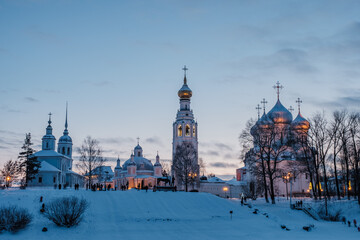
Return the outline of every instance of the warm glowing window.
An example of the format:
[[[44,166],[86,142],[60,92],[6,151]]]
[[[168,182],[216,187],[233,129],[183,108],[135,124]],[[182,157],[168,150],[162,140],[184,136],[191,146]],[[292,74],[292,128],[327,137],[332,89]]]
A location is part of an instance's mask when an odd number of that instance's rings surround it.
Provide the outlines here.
[[[193,136],[197,135],[196,134],[195,126],[193,126]]]
[[[182,127],[180,124],[178,127],[178,136],[182,136]]]
[[[185,131],[185,135],[188,136],[190,136],[190,126],[188,125],[186,125]]]

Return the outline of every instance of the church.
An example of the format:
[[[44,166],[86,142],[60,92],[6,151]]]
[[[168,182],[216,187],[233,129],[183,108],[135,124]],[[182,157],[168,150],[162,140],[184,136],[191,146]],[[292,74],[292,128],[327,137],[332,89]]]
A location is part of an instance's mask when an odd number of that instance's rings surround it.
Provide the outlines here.
[[[48,125],[46,128],[46,133],[42,139],[42,150],[35,153],[33,155],[41,164],[38,174],[37,173],[36,178],[29,182],[28,186],[52,187],[61,185],[63,187],[74,187],[75,184],[80,184],[80,186],[83,186],[84,177],[77,173],[72,170],[73,165],[72,152],[73,154],[72,140],[69,134],[68,128],[67,113],[67,107],[66,109],[65,128],[62,136],[60,137],[58,142],[57,151],[55,151],[56,145],[56,139],[52,133],[53,129],[51,125],[51,112],[49,115]]]
[[[305,139],[310,128],[310,124],[302,115],[300,111],[300,103],[302,102],[299,98],[296,102],[298,105],[298,112],[297,116],[294,120],[291,112],[283,106],[280,100],[280,90],[282,87],[278,81],[274,87],[277,91],[277,101],[273,108],[267,113],[265,112],[266,102],[264,98],[262,102],[263,106],[263,114],[260,118],[260,108],[258,104],[258,119],[249,131],[253,139],[253,147],[246,153],[244,161],[245,167],[237,169],[237,181],[246,181],[249,185],[252,194],[264,195],[264,179],[259,178],[260,172],[265,171],[267,178],[267,189],[269,192],[269,169],[265,162],[268,161],[274,170],[274,187],[276,196],[288,196],[291,188],[294,196],[303,196],[308,195],[311,189],[309,177],[304,170],[304,162],[301,158],[303,154],[304,148],[301,144],[301,139]],[[270,161],[267,157],[270,156]]]
[[[119,157],[117,160],[117,164],[115,168],[115,173],[113,181],[114,188],[118,190],[122,187],[126,187],[126,189],[137,188],[141,189],[145,187],[152,188],[157,185],[157,179],[162,177],[162,167],[160,162],[160,158],[158,154],[156,156],[156,160],[155,165],[148,159],[143,156],[143,150],[139,143],[139,137],[138,142],[129,158],[121,167]]]

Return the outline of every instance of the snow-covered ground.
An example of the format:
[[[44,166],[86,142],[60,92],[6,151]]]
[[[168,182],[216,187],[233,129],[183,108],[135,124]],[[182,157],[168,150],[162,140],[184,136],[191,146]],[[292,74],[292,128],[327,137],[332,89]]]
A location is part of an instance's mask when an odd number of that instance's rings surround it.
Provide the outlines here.
[[[0,205],[15,204],[26,208],[34,214],[34,219],[29,227],[15,234],[6,233],[0,234],[0,239],[50,239],[54,240],[91,239],[101,240],[110,239],[207,239],[280,239],[284,238],[291,239],[360,239],[360,232],[336,222],[315,221],[300,211],[290,210],[287,203],[281,202],[275,206],[267,204],[260,200],[252,202],[253,208],[241,206],[239,200],[226,200],[207,193],[161,192],[150,192],[132,190],[124,192],[118,191],[102,192],[44,189],[10,190],[0,190]],[[85,215],[84,221],[78,226],[70,229],[58,227],[40,214],[39,210],[41,206],[39,199],[43,195],[45,203],[50,200],[65,195],[75,195],[86,198],[91,205]],[[315,228],[310,232],[303,231],[302,227],[309,224],[314,224]],[[291,231],[282,230],[280,225],[286,225]],[[259,209],[259,214],[252,214],[255,208]],[[43,227],[48,227],[48,232],[41,232]],[[234,212],[231,221],[229,210]],[[269,214],[268,219],[263,213]]]

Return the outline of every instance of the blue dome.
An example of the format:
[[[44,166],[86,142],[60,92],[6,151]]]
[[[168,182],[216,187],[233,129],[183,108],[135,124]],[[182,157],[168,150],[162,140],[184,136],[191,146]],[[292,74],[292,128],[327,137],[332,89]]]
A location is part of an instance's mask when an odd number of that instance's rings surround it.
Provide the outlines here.
[[[133,149],[136,150],[142,150],[142,148],[139,144]]]
[[[283,106],[279,100],[278,100],[274,107],[267,113],[268,117],[276,124],[289,124],[291,123],[293,119],[292,115],[289,110],[288,110]]]
[[[59,142],[68,142],[66,143],[72,142],[72,140],[70,136],[68,135],[64,135],[59,138]]]
[[[138,170],[148,170],[153,171],[154,169],[153,165],[152,165],[151,161],[143,157],[136,157],[135,155],[134,160],[135,165],[136,163],[137,169]],[[132,165],[131,159],[130,157],[123,165],[123,170],[127,170],[127,166]]]

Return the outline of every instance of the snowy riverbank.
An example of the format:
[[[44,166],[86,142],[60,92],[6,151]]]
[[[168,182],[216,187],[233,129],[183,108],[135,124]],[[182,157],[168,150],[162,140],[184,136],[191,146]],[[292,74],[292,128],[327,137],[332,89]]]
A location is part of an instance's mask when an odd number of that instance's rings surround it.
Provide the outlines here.
[[[30,226],[16,234],[2,233],[0,239],[25,239],[29,240],[38,239],[97,239],[172,239],[277,239],[281,238],[302,239],[360,239],[360,233],[341,224],[336,222],[315,221],[300,211],[290,210],[286,203],[280,203],[276,205],[265,204],[262,200],[252,201],[253,209],[240,205],[240,201],[223,199],[207,193],[161,192],[150,192],[132,190],[124,192],[119,191],[101,192],[63,190],[41,189],[13,190],[0,190],[0,205],[14,204],[27,208],[34,215],[34,219]],[[43,195],[45,203],[50,200],[65,195],[75,195],[86,198],[89,202],[90,206],[83,221],[79,226],[69,229],[57,227],[42,216],[39,211],[41,205],[39,199]],[[315,228],[310,232],[303,231],[302,227],[309,224],[314,224]],[[286,225],[291,231],[282,230],[279,225]],[[254,208],[259,208],[259,214],[253,214]],[[48,232],[41,232],[42,227],[48,227]],[[231,221],[229,210],[234,212]],[[263,213],[268,213],[268,219]]]

